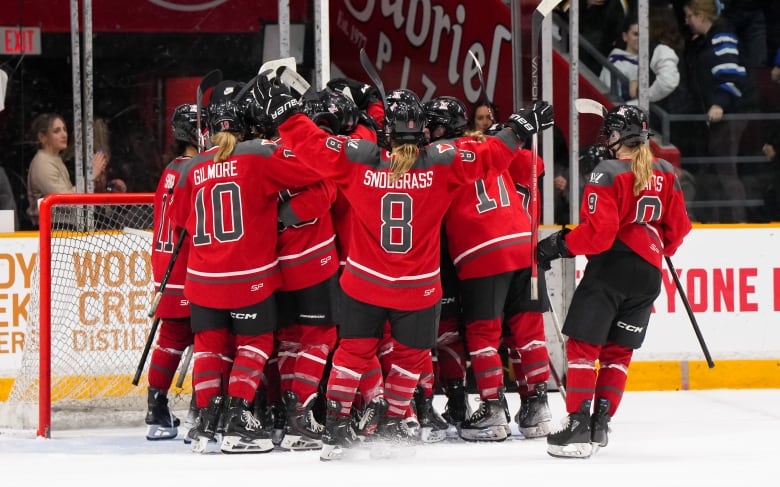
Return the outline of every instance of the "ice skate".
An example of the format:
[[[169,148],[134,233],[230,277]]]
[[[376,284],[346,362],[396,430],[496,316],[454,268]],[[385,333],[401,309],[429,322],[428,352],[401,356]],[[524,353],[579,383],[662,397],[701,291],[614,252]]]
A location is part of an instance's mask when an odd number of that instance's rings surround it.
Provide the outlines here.
[[[191,444],[191,450],[195,453],[205,453],[217,451],[218,437],[218,426],[223,409],[224,399],[222,395],[216,395],[211,398],[207,407],[199,409],[198,416],[194,426],[187,434]]]
[[[552,418],[547,399],[547,384],[542,382],[535,385],[535,394],[528,397],[521,397],[521,407],[515,418],[519,430],[525,438],[537,438],[549,435],[551,427]]]
[[[280,444],[282,448],[296,451],[321,449],[322,445],[321,437],[324,430],[324,426],[317,422],[314,416],[312,409],[315,403],[316,395],[311,395],[303,405],[299,402],[297,394],[292,391],[285,391],[283,395],[283,402],[285,406],[287,416],[284,431],[284,436]]]
[[[173,415],[168,406],[167,392],[157,388],[148,387],[148,407],[145,422],[148,425],[146,437],[149,441],[172,439],[176,438],[180,421],[177,417]]]
[[[579,411],[570,414],[564,419],[561,429],[550,433],[547,437],[547,450],[548,454],[555,457],[568,458],[588,458],[592,455],[593,449],[591,441],[591,435],[590,424],[591,418],[590,414],[591,400],[586,400],[582,402]]]
[[[433,397],[424,397],[422,391],[418,388],[419,393],[416,392],[414,401],[416,406],[417,419],[419,423],[420,439],[423,443],[433,443],[442,441],[446,439],[449,424],[435,409],[433,405]]]
[[[591,435],[591,442],[593,445],[593,453],[597,452],[599,448],[607,447],[608,442],[609,424],[611,417],[609,414],[610,407],[611,405],[609,400],[602,398],[599,399],[594,412],[590,419]]]
[[[503,394],[499,392],[499,397],[494,399],[481,400],[479,409],[463,422],[460,428],[459,433],[460,437],[467,441],[504,441],[508,438],[507,429],[508,424],[505,410],[502,399]]]
[[[264,429],[261,421],[256,418],[252,412],[250,404],[242,398],[230,397],[226,408],[225,430],[220,448],[223,453],[264,453],[273,450],[274,446],[269,433]]]
[[[351,416],[341,416],[341,405],[338,401],[332,400],[328,400],[327,405],[325,429],[322,436],[322,447],[320,455],[320,461],[330,461],[342,459],[347,453],[346,451],[353,446],[358,439],[353,428],[353,422]]]

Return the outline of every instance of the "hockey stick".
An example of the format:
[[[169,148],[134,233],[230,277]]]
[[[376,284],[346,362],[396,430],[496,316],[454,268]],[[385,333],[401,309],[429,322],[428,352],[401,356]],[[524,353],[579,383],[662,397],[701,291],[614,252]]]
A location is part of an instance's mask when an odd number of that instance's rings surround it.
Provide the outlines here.
[[[715,365],[712,359],[709,351],[697,322],[689,301],[670,258],[671,257],[665,256],[665,261],[672,276],[678,292],[683,303],[700,346],[707,362],[708,368],[714,368]]]
[[[380,77],[376,69],[371,60],[368,56],[364,48],[361,48],[360,53],[360,61],[363,68],[379,92],[383,105],[386,105],[386,94],[384,86]]]
[[[198,152],[203,152],[205,144],[203,140],[203,136],[201,114],[203,103],[203,96],[208,89],[213,87],[222,81],[223,77],[221,70],[215,69],[205,75],[199,84],[196,91],[196,104],[197,110],[196,117],[196,121],[198,137]]]
[[[471,57],[477,69],[478,73],[478,77],[480,84],[481,94],[480,99],[484,101],[488,109],[489,114],[493,123],[496,123],[495,115],[493,111],[493,106],[491,101],[488,95],[486,86],[484,80],[483,72],[481,64],[474,53],[470,49],[468,53]]]
[[[302,100],[312,100],[317,98],[316,91],[301,74],[282,66],[277,72],[277,77],[280,83],[286,85],[292,90],[298,93]]]
[[[280,67],[284,67],[293,71],[296,71],[297,67],[296,65],[296,61],[294,57],[285,57],[287,58],[282,58],[268,61],[262,64],[257,74],[261,74],[267,71],[271,71],[271,75],[269,78],[275,77],[277,72]]]
[[[539,295],[539,287],[537,257],[538,224],[538,170],[537,166],[539,157],[538,150],[538,133],[534,133],[532,137],[531,180],[529,191],[530,197],[529,213],[531,218],[531,262],[530,299],[537,302]],[[532,19],[531,46],[531,102],[533,103],[539,100],[539,47],[542,23],[561,0],[542,0],[534,11]]]
[[[566,350],[566,343],[563,335],[560,321],[556,312],[549,294],[549,290],[546,289],[547,297],[554,328],[557,336],[562,345],[562,349],[564,361],[567,361]],[[550,359],[549,363],[553,377],[565,402],[566,398],[566,391],[560,376],[557,372],[551,359]]]
[[[192,357],[193,353],[193,345],[189,345],[185,351],[179,367],[179,375],[176,382],[176,387],[180,389],[183,387],[184,380],[185,380]]]
[[[155,337],[160,322],[160,318],[156,316],[156,311],[165,288],[172,272],[173,267],[183,243],[186,238],[186,232],[182,232],[172,251],[170,260],[162,279],[158,290],[153,299],[151,307],[148,316],[155,318],[146,340],[136,371],[132,380],[132,384],[137,386]]]
[[[699,343],[706,360],[709,368],[713,368],[715,366],[696,319],[688,299],[677,274],[670,257],[666,256],[664,258],[668,268],[672,276],[679,295],[682,300],[695,334]],[[596,115],[604,117],[608,112],[604,106],[596,100],[581,98],[575,101],[575,107],[578,113],[584,113]]]

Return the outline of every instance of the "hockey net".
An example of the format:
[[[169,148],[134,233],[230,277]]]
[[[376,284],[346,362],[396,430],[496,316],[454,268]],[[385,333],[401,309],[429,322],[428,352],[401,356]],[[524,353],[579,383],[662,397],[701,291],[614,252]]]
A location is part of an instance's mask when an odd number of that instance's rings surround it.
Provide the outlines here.
[[[138,365],[152,322],[148,315],[154,290],[150,261],[152,239],[153,193],[102,193],[88,194],[50,195],[41,202],[39,252],[33,276],[28,312],[29,317],[20,369],[5,403],[0,403],[0,429],[35,430],[38,436],[50,437],[52,430],[143,425],[147,395],[146,368],[137,387],[132,385],[132,377]],[[185,390],[173,388],[168,397],[173,410],[186,410],[191,390],[184,384]]]

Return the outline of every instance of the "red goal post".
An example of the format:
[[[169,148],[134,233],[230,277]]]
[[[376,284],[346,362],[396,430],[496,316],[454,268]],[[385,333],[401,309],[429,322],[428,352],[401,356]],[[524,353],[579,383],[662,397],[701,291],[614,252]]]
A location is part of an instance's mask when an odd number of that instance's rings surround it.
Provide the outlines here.
[[[50,437],[52,430],[144,425],[147,382],[145,373],[137,388],[131,384],[152,320],[147,317],[155,287],[149,259],[152,245],[153,193],[148,193],[50,194],[39,203],[39,250],[28,307],[29,317],[21,366],[0,416],[0,427],[20,430],[35,429],[38,437]],[[185,385],[186,390],[171,390],[171,408],[186,411],[191,389]]]

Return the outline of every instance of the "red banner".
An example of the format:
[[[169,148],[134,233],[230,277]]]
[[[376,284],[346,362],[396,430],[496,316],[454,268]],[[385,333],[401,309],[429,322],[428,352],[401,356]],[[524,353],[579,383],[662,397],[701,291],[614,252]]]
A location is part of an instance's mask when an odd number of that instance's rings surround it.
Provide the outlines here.
[[[511,114],[513,102],[510,11],[500,0],[460,0],[456,2],[444,0],[389,2],[378,0],[335,0],[330,3],[331,52],[334,64],[348,77],[369,81],[359,62],[359,49],[364,48],[375,63],[386,89],[409,88],[424,100],[443,95],[456,96],[470,105],[480,99],[480,85],[477,72],[468,50],[472,50],[482,64],[488,97],[498,105],[500,117]]]
[[[92,0],[93,32],[153,32],[157,33],[176,32],[196,33],[201,32],[256,32],[262,24],[278,22],[278,2],[273,0]],[[18,25],[41,28],[43,32],[71,32],[70,2],[63,0],[25,0],[21,2],[9,2],[0,9],[0,26],[13,26]],[[290,2],[291,22],[300,22],[306,14],[306,1]],[[82,16],[80,11],[78,17],[80,21]]]

